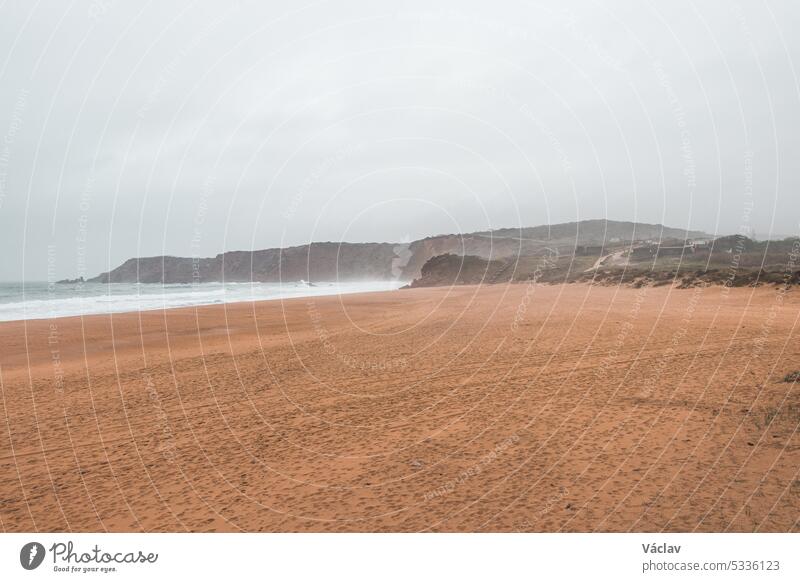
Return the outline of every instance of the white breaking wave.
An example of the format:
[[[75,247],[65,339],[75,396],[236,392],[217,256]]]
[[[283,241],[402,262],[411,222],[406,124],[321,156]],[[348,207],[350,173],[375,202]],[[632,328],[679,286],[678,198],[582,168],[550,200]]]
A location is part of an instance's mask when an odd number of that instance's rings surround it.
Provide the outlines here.
[[[0,288],[0,321],[9,321],[100,314],[132,312],[207,305],[358,293],[393,290],[403,285],[401,281],[370,281],[366,282],[331,283],[206,283],[193,285],[119,284],[49,285],[45,283],[3,284]]]

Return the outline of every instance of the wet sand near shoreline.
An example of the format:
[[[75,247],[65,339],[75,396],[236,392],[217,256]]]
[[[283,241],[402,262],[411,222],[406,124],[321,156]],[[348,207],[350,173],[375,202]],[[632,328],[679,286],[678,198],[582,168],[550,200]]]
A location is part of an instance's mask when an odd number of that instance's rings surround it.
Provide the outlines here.
[[[691,289],[518,284],[419,289],[0,324],[0,528],[10,531],[800,531],[800,384],[782,381],[787,373],[800,369],[800,289],[714,287]]]

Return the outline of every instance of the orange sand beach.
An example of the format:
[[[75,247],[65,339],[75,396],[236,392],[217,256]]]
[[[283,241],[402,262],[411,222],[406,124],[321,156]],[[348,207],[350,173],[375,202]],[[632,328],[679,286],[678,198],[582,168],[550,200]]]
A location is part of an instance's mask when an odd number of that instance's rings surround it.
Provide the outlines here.
[[[691,288],[516,285],[434,288],[0,324],[2,398],[0,432],[0,527],[14,531],[800,531],[800,384],[782,381],[787,373],[800,369],[800,288]]]

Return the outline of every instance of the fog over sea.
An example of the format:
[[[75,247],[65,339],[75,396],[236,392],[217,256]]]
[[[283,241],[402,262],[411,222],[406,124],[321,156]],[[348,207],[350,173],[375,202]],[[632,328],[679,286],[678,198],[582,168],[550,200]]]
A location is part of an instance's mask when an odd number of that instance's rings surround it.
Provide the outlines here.
[[[305,282],[265,283],[238,282],[186,284],[134,284],[116,283],[50,284],[46,282],[0,283],[0,321],[6,321],[156,310],[160,309],[229,303],[345,294],[391,290],[399,288],[405,283],[398,281],[362,281],[358,282],[318,282],[311,285]]]

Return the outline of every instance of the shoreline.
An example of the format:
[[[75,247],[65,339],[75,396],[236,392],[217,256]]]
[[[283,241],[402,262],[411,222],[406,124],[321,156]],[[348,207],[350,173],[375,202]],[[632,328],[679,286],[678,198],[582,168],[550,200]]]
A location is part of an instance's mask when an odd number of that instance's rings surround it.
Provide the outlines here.
[[[638,286],[628,282],[621,284],[599,279],[595,281],[580,280],[560,282],[542,281],[533,283],[529,281],[517,281],[494,284],[464,284],[410,287],[408,282],[398,287],[386,289],[342,291],[308,295],[258,298],[254,299],[239,299],[162,307],[156,307],[123,311],[102,311],[78,314],[32,317],[17,319],[0,320],[0,326],[13,323],[47,321],[77,318],[102,317],[204,308],[231,306],[252,305],[267,302],[302,300],[312,298],[335,297],[417,290],[484,288],[496,287],[501,288],[510,286],[519,287],[560,287],[567,286],[580,287],[615,288],[631,290],[644,289],[662,289],[672,291],[687,291],[695,289],[718,290],[741,290],[742,292],[758,290],[769,290],[787,293],[794,289],[800,289],[800,285],[769,282],[761,283],[755,286],[750,285],[734,286],[719,284],[713,284],[689,286],[677,283]],[[86,297],[77,297],[73,299],[90,299],[94,297],[113,298],[115,295],[98,295]],[[253,284],[246,282],[236,284],[245,286]],[[142,285],[162,286],[163,285],[147,283]]]
[[[65,317],[85,317],[95,315],[114,315],[175,309],[290,299],[295,298],[332,296],[397,290],[403,282],[385,281],[350,282],[321,282],[312,286],[303,286],[297,283],[280,284],[262,283],[207,283],[205,288],[189,284],[164,285],[160,284],[118,284],[120,289],[132,288],[138,290],[140,285],[146,285],[150,293],[110,293],[87,295],[64,295],[57,297],[50,290],[50,284],[45,283],[48,290],[45,298],[33,292],[30,298],[0,304],[0,323],[59,319]],[[246,295],[236,296],[235,290],[255,290],[262,286],[264,293],[279,293],[273,296],[250,297]],[[6,318],[2,310],[27,309],[29,305],[33,316]],[[122,308],[114,308],[108,303],[116,301],[129,304]],[[82,313],[73,313],[76,303],[86,310]],[[230,299],[219,299],[210,295],[228,295]],[[173,291],[158,294],[157,290],[166,288]],[[306,289],[317,291],[307,294],[298,294]],[[109,285],[100,283],[103,288]]]

